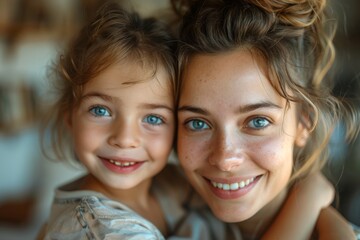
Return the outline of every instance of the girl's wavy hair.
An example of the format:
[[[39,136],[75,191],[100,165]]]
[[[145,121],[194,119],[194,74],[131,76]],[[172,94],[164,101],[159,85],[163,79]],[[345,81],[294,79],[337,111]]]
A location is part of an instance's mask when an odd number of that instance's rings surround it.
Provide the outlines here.
[[[167,25],[153,18],[142,18],[136,13],[123,10],[119,4],[112,2],[104,4],[99,10],[93,20],[83,27],[77,38],[72,42],[65,53],[60,56],[57,62],[55,62],[50,70],[51,77],[53,77],[57,97],[56,101],[45,118],[45,126],[50,127],[51,139],[51,147],[54,152],[57,159],[66,157],[66,150],[68,146],[69,139],[67,128],[65,123],[64,114],[71,113],[72,109],[78,104],[81,98],[83,89],[85,84],[97,76],[113,64],[122,61],[131,61],[152,67],[154,75],[156,74],[157,68],[161,66],[166,70],[171,79],[170,85],[173,92],[175,93],[176,82],[176,56],[175,56],[177,44]],[[47,150],[46,152],[44,130],[42,136],[42,143],[43,151],[47,157],[51,157]]]
[[[215,54],[241,48],[245,48],[256,54],[260,55],[267,63],[269,80],[276,91],[287,100],[287,105],[291,102],[296,102],[299,107],[299,118],[311,133],[305,148],[296,148],[294,152],[294,164],[292,180],[322,168],[328,157],[328,144],[334,128],[339,121],[344,121],[347,128],[347,139],[355,138],[360,129],[355,125],[359,120],[358,112],[350,105],[332,96],[328,72],[332,65],[335,57],[335,53],[332,40],[335,32],[335,22],[327,18],[325,10],[326,0],[192,0],[173,0],[172,5],[175,10],[182,18],[179,35],[180,41],[178,51],[178,71],[179,85],[177,89],[181,89],[181,81],[183,72],[192,56],[199,54]]]

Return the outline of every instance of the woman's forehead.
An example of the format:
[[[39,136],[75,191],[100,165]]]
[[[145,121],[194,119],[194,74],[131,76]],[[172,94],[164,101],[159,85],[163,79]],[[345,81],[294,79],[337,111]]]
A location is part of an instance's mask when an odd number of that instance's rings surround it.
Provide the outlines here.
[[[249,51],[239,50],[217,54],[206,54],[196,55],[191,58],[183,72],[182,79],[183,84],[189,84],[193,85],[200,84],[224,84],[228,81],[232,83],[235,87],[237,83],[241,85],[242,82],[249,81],[254,85],[259,84],[268,87],[269,77],[267,73],[267,65],[263,59]]]

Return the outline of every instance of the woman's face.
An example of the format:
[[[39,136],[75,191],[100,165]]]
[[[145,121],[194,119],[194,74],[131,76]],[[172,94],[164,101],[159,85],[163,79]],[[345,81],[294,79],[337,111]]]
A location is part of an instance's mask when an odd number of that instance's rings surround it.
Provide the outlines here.
[[[217,217],[226,222],[239,222],[250,218],[266,206],[279,206],[284,198],[274,198],[285,192],[293,168],[293,153],[294,145],[303,145],[303,127],[297,122],[295,106],[292,102],[286,106],[286,100],[277,94],[270,84],[266,73],[266,64],[261,58],[247,50],[236,50],[231,52],[220,54],[194,56],[189,63],[184,73],[178,112],[179,121],[178,144],[178,151],[179,159],[190,182],[204,199]],[[277,205],[274,201],[281,201]]]

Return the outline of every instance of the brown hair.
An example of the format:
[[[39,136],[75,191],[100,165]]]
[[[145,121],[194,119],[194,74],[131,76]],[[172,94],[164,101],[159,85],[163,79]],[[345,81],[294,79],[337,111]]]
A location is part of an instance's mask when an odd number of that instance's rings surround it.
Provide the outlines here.
[[[339,120],[344,120],[348,128],[349,138],[355,137],[359,130],[356,125],[359,117],[354,109],[332,96],[327,74],[334,60],[335,54],[332,40],[335,30],[335,23],[326,18],[325,10],[326,0],[304,0],[300,1],[292,0],[198,0],[179,0],[171,2],[177,13],[181,14],[188,9],[183,18],[179,31],[180,43],[178,52],[179,66],[178,77],[181,81],[183,71],[191,57],[197,54],[204,54],[219,53],[241,48],[246,48],[264,58],[268,66],[270,81],[275,90],[288,101],[296,102],[299,106],[299,116],[304,115],[306,120],[305,126],[309,128],[311,134],[305,147],[301,149],[296,148],[294,154],[294,167],[292,179],[295,179],[312,171],[321,169],[327,159],[327,146],[333,130]]]
[[[106,3],[98,12],[93,20],[84,26],[79,35],[70,45],[66,53],[60,57],[52,70],[58,96],[50,114],[46,121],[51,127],[51,146],[55,152],[56,158],[61,158],[65,157],[64,148],[66,144],[67,131],[64,121],[64,113],[70,113],[73,107],[77,105],[82,94],[83,86],[110,66],[122,60],[134,60],[139,61],[143,64],[149,64],[154,70],[153,74],[155,74],[158,66],[162,66],[167,72],[171,79],[170,84],[174,93],[175,99],[175,72],[176,65],[175,60],[176,42],[166,25],[153,18],[142,19],[138,14],[125,11],[117,3]]]

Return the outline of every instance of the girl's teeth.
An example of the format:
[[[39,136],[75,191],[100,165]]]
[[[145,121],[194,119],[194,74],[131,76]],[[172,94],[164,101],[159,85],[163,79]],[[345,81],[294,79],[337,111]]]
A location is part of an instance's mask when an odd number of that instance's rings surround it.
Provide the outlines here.
[[[229,184],[225,183],[219,183],[212,181],[211,182],[212,185],[217,188],[228,191],[231,190],[237,190],[243,188],[247,186],[254,181],[254,178],[249,178],[251,179],[244,180],[242,181]]]
[[[135,162],[121,162],[115,161],[110,159],[109,162],[117,166],[124,167],[131,166],[135,164]]]

